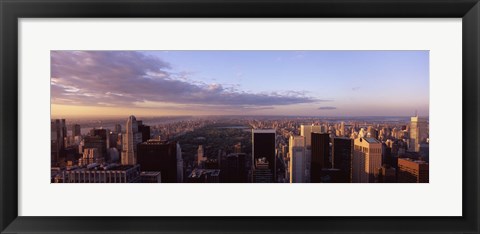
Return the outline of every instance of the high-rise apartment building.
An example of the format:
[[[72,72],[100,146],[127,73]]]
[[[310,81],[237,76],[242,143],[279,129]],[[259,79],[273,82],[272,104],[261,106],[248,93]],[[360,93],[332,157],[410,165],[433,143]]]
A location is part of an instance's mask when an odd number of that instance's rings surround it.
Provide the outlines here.
[[[375,176],[377,176],[380,168],[382,167],[382,143],[376,139],[371,137],[367,137],[363,138],[358,138],[354,140],[354,150],[352,162],[352,183],[371,183],[375,182]]]

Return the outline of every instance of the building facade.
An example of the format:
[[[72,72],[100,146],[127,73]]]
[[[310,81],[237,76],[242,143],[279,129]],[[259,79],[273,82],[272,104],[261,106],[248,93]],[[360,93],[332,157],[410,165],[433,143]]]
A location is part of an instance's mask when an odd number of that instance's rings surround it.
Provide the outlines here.
[[[66,171],[63,172],[63,179],[62,179],[64,183],[137,183],[141,181],[140,173],[140,169],[139,165],[113,165],[105,167],[85,168]]]
[[[138,145],[137,162],[140,166],[143,171],[160,171],[162,175],[162,183],[176,183],[178,175],[177,174],[177,143],[173,141],[148,140],[147,142],[144,142]]]
[[[427,140],[429,133],[428,126],[428,122],[427,118],[423,118],[418,116],[411,117],[410,126],[410,130],[409,135],[410,133],[409,149],[410,151],[419,152],[420,152],[420,145],[423,143],[427,142]]]
[[[270,171],[274,178],[276,178],[276,131],[273,129],[252,129],[252,162],[256,162],[259,159],[264,158],[268,162],[268,166]],[[256,170],[256,166],[254,165],[255,170]]]
[[[332,164],[333,162],[332,168],[339,169],[341,174],[343,174],[342,178],[346,180],[341,182],[350,183],[351,181],[351,173],[352,161],[351,163],[353,152],[353,140],[349,138],[341,137],[337,137],[332,139]]]
[[[358,138],[354,140],[354,150],[352,162],[352,183],[375,183],[375,177],[378,176],[379,169],[382,167],[382,143],[376,139],[370,137]]]
[[[289,141],[289,171],[290,183],[302,183],[306,182],[306,156],[305,137],[301,136],[295,136],[291,135]]]
[[[398,180],[397,178],[398,183],[429,183],[429,164],[424,161],[407,158],[399,158],[398,161]]]
[[[322,178],[322,168],[330,168],[329,162],[330,148],[330,137],[328,133],[317,133],[311,132],[311,139],[312,143],[311,148],[311,168],[310,172],[311,176],[311,183],[321,183],[322,181],[321,176]]]
[[[124,165],[133,165],[137,164],[137,144],[141,143],[142,138],[142,134],[138,132],[138,125],[135,116],[131,116],[127,119],[126,126],[126,132],[124,136],[122,136],[123,144],[121,156],[121,163]]]

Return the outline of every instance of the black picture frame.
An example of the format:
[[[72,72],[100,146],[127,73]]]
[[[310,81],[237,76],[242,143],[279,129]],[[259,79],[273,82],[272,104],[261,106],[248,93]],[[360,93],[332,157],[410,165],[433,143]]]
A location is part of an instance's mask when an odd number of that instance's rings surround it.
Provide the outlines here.
[[[256,233],[265,232],[280,233],[303,232],[427,232],[478,233],[479,229],[479,159],[479,108],[480,6],[477,0],[280,0],[145,0],[141,1],[129,0],[112,1],[72,0],[0,0],[1,32],[0,128],[0,233],[168,233],[202,233],[217,232],[228,233],[239,232]],[[18,28],[17,19],[22,18],[38,18],[76,17],[101,18],[141,17],[240,17],[279,18],[302,17],[315,18],[319,17],[428,18],[462,18],[463,77],[462,81],[463,115],[462,123],[463,207],[463,217],[457,217],[30,217],[18,216],[18,164],[17,160],[18,148]]]

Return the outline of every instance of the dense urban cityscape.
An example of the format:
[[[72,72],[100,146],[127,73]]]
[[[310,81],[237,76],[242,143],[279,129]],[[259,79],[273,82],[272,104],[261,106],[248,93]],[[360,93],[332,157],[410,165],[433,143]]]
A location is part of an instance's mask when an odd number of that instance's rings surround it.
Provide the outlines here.
[[[92,121],[80,120],[73,122],[63,119],[53,119],[51,123],[52,163],[51,182],[56,183],[397,183],[429,183],[429,152],[428,119],[416,115],[410,118],[400,117],[370,117],[345,119],[329,118],[257,116],[180,117],[164,119],[149,118],[148,122],[157,123],[150,126],[130,115],[123,123],[118,120]],[[89,125],[90,129],[82,128],[79,122]],[[110,127],[104,127],[104,124],[114,124]]]
[[[429,183],[429,51],[407,51],[232,50],[116,51],[73,51],[55,50],[50,52],[51,64],[50,90],[51,94],[51,183]]]

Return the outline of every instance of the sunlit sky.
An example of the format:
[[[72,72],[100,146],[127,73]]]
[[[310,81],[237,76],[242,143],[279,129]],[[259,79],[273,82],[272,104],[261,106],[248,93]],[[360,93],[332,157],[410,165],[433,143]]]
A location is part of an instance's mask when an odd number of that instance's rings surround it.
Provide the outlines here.
[[[135,115],[144,116],[201,115],[288,115],[311,116],[412,116],[417,110],[419,115],[428,116],[429,106],[429,51],[51,51],[51,91],[52,117],[119,116]]]

